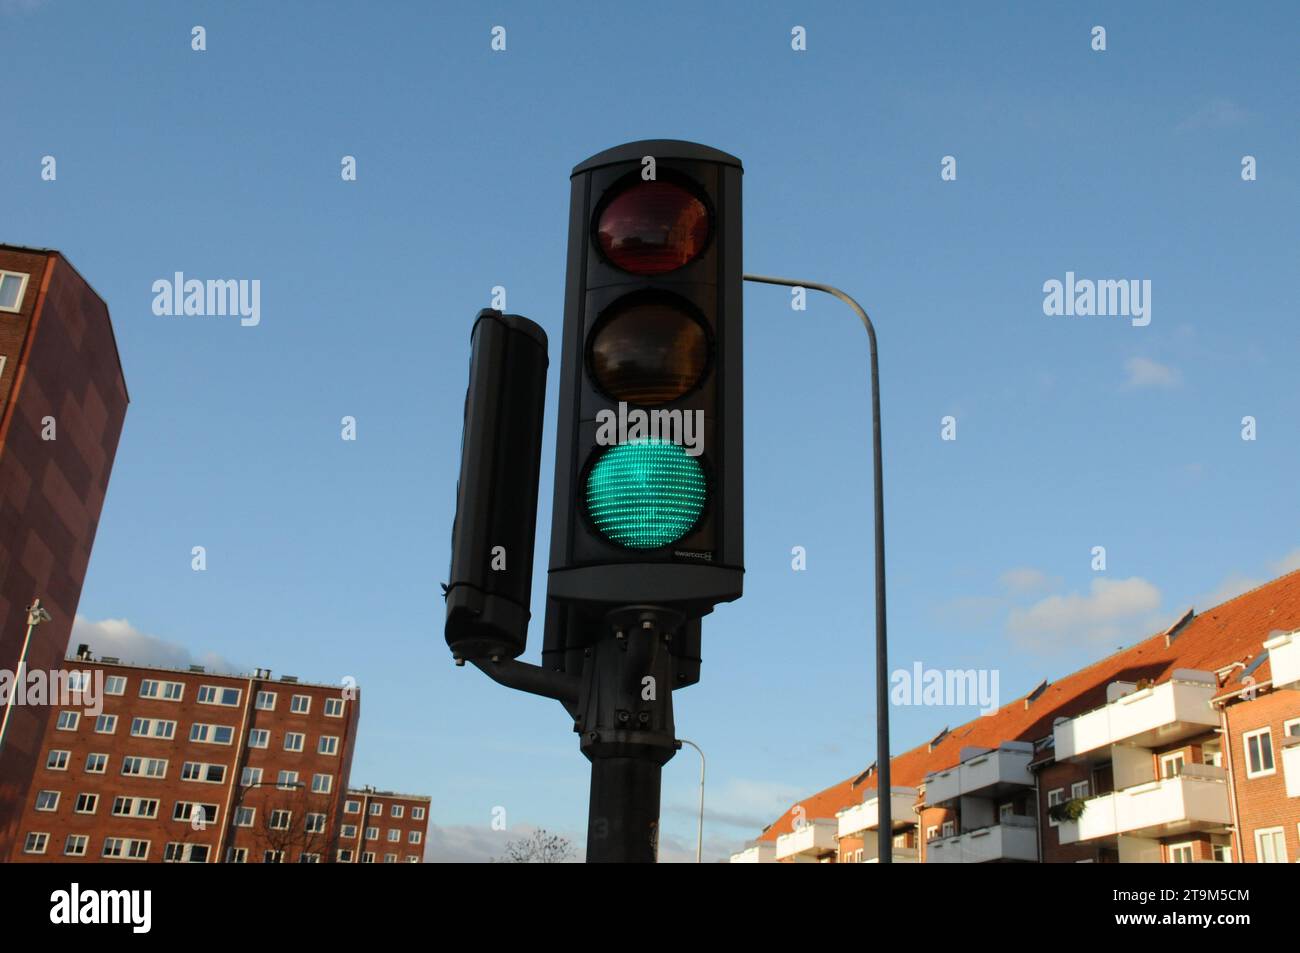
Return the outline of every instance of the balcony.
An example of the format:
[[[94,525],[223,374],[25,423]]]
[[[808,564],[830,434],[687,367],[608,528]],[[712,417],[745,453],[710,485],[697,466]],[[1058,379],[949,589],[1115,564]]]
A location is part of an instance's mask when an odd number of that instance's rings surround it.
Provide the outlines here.
[[[828,856],[835,856],[838,851],[837,838],[838,824],[835,819],[820,818],[808,821],[788,833],[779,835],[776,841],[775,856],[777,861],[802,862],[819,862]]]
[[[1281,738],[1281,758],[1285,780],[1285,788],[1287,797],[1300,797],[1300,736],[1292,735]]]
[[[920,863],[918,848],[907,848],[893,847],[891,850],[891,859],[893,863]],[[863,863],[879,863],[879,857],[872,857],[864,859]]]
[[[1036,824],[1033,818],[1013,816],[1004,818],[1000,824],[971,831],[952,837],[929,841],[926,849],[926,863],[953,863],[1034,862],[1038,860]]]
[[[1279,687],[1300,681],[1300,630],[1269,639],[1262,644],[1269,650],[1271,679],[1274,686]]]
[[[1109,688],[1108,693],[1114,696],[1107,705],[1056,725],[1054,731],[1055,759],[1062,761],[1094,753],[1099,758],[1109,756],[1108,746],[1120,744],[1149,748],[1172,743],[1204,733],[1218,725],[1218,717],[1209,703],[1217,688],[1213,674],[1178,668],[1169,682],[1139,690],[1131,683],[1115,682]]]
[[[877,830],[879,825],[879,794],[871,790],[871,796],[860,804],[854,805],[837,813],[838,827],[839,838],[858,836],[867,831]],[[895,830],[913,825],[916,821],[916,816],[913,810],[917,795],[916,788],[900,787],[892,787],[890,801],[891,828]]]
[[[1058,827],[1059,840],[1062,845],[1124,834],[1148,838],[1158,838],[1191,832],[1220,830],[1230,823],[1228,791],[1224,769],[1206,765],[1184,765],[1181,776],[1148,782],[1087,800],[1084,812],[1076,821],[1062,821]]]
[[[758,841],[748,845],[744,850],[731,855],[730,863],[776,863],[776,845],[769,841]]]
[[[927,775],[925,781],[925,803],[933,806],[956,800],[962,796],[996,797],[1033,785],[1034,781],[1027,767],[1033,755],[1033,745],[1022,742],[1004,742],[995,750],[976,748],[962,749],[962,761],[952,768]]]

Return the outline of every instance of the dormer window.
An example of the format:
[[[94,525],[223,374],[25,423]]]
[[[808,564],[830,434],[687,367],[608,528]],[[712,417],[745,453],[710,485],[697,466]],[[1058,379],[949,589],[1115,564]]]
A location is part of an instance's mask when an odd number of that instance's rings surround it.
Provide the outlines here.
[[[0,271],[0,311],[15,313],[20,312],[22,305],[29,276],[27,274],[5,271]]]

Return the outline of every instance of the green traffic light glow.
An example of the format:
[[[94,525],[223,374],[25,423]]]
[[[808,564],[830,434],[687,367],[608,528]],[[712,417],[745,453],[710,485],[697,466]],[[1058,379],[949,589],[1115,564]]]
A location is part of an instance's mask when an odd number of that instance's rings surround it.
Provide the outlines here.
[[[699,520],[707,498],[707,482],[700,463],[678,444],[656,440],[649,440],[615,445],[603,453],[589,472],[586,487],[587,510],[598,531],[610,541],[630,549],[652,549],[673,543],[688,533]]]

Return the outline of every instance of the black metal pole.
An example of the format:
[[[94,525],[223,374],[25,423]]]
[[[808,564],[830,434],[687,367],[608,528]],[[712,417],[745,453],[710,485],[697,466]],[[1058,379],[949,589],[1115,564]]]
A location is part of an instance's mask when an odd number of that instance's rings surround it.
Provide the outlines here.
[[[867,313],[852,297],[835,287],[822,283],[759,275],[745,274],[744,281],[812,289],[833,295],[847,304],[858,314],[868,333],[870,352],[874,494],[876,639],[875,644],[877,733],[878,859],[880,863],[892,862],[892,826],[890,790],[890,766],[884,528],[882,443],[877,344],[875,329]]]
[[[592,759],[587,851],[587,863],[655,863],[657,859],[662,763],[642,757],[598,757]]]

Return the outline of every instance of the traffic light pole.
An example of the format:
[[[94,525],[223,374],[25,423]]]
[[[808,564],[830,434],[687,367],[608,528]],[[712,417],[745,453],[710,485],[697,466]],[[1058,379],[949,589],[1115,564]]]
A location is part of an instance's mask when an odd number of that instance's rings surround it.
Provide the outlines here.
[[[752,274],[744,274],[744,281],[817,290],[832,295],[847,304],[861,319],[869,337],[873,435],[875,557],[876,661],[877,753],[878,856],[880,864],[892,861],[892,828],[890,786],[890,765],[884,533],[883,478],[878,360],[875,329],[867,313],[851,296],[839,289],[823,283]]]

